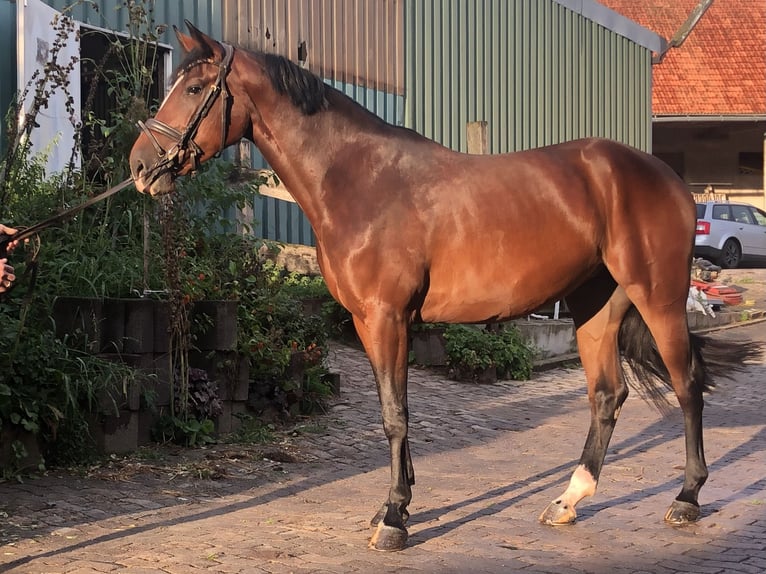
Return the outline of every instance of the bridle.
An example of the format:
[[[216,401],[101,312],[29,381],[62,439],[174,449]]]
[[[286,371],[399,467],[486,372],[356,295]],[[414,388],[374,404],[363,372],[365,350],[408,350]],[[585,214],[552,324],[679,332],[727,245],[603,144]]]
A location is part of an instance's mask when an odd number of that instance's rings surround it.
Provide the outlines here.
[[[191,172],[197,171],[199,164],[199,158],[204,151],[193,141],[202,121],[208,114],[219,94],[222,100],[221,113],[221,145],[216,157],[220,154],[225,146],[228,133],[228,119],[230,93],[225,79],[229,72],[234,50],[231,45],[223,43],[224,58],[219,63],[212,59],[198,60],[185,69],[204,63],[218,66],[218,74],[215,82],[211,87],[204,100],[198,107],[187,126],[182,132],[154,118],[150,118],[145,121],[138,121],[137,125],[149,139],[158,154],[158,161],[147,169],[142,178],[148,186],[166,171],[176,172],[181,169],[188,158],[191,162]],[[165,136],[174,142],[169,150],[164,149],[157,139],[155,133]]]

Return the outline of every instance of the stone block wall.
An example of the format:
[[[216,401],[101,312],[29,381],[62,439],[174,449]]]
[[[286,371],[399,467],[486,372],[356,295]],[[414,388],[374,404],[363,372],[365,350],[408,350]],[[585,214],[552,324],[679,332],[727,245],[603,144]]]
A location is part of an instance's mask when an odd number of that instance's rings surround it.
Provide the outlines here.
[[[169,355],[169,316],[167,302],[148,299],[104,299],[59,297],[54,306],[54,318],[58,336],[80,337],[91,352],[106,359],[123,362],[139,369],[147,375],[140,384],[128,389],[127,397],[120,392],[102,397],[100,412],[92,422],[91,429],[101,452],[116,453],[129,452],[151,441],[150,430],[156,421],[157,413],[170,406],[172,378]],[[245,412],[249,386],[248,365],[237,355],[237,303],[233,301],[204,301],[195,304],[191,312],[191,321],[204,315],[204,324],[208,327],[197,335],[189,359],[191,367],[206,370],[210,379],[218,383],[219,396],[223,404],[223,414],[216,420],[218,432],[224,433],[236,430],[240,420],[235,416]]]

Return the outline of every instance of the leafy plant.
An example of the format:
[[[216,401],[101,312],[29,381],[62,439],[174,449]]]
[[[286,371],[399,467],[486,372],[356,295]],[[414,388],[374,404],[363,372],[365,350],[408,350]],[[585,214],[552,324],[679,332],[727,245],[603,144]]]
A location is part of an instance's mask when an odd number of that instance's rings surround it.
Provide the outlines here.
[[[527,380],[531,378],[535,353],[533,348],[523,337],[518,329],[511,324],[505,324],[498,333],[499,342],[496,346],[496,352],[498,376],[515,380]]]
[[[204,320],[195,326],[189,318],[192,304],[203,299],[238,300],[239,357],[251,361],[253,376],[267,380],[269,399],[283,413],[297,414],[319,410],[330,389],[323,375],[329,327],[323,316],[306,316],[300,301],[317,295],[333,305],[322,279],[286,273],[261,257],[262,248],[274,246],[243,234],[249,228],[235,217],[269,178],[247,174],[224,161],[209,161],[195,178],[182,178],[175,195],[158,201],[127,191],[86,210],[12,254],[19,279],[16,290],[4,298],[0,315],[0,422],[39,435],[46,459],[64,463],[89,455],[93,442],[85,431],[90,414],[106,408],[104,396],[116,401],[141,375],[124,365],[92,357],[93,342],[77,332],[59,340],[51,320],[54,301],[59,296],[125,297],[148,294],[165,299],[170,306],[171,328],[168,372],[178,373],[170,407],[158,428],[159,438],[196,446],[213,439],[214,420],[220,409],[215,382],[189,362],[189,352],[195,345],[195,329],[205,329]],[[87,199],[128,174],[128,151],[137,134],[134,123],[152,111],[151,69],[157,57],[156,38],[163,31],[152,24],[151,3],[128,0],[121,7],[128,12],[128,38],[111,38],[103,61],[86,63],[94,72],[78,134],[83,170],[45,176],[45,157],[31,155],[25,131],[34,129],[35,115],[46,106],[52,89],[66,89],[68,62],[54,62],[41,71],[6,116],[12,138],[0,163],[0,221],[20,226],[29,225]],[[95,82],[102,82],[118,104],[106,118],[94,115],[92,105],[96,98]],[[17,118],[26,94],[35,99],[21,128]],[[71,21],[60,21],[59,40],[70,34]],[[13,456],[25,454],[16,442]],[[107,63],[120,63],[110,71]]]
[[[320,276],[303,275],[293,272],[285,275],[283,279],[283,289],[293,297],[300,300],[313,299],[332,300],[324,279]]]
[[[215,424],[211,419],[181,418],[168,414],[160,417],[154,430],[154,437],[156,441],[163,443],[168,442],[172,442],[189,447],[196,447],[215,442],[214,436],[215,428]]]
[[[481,329],[463,325],[449,325],[445,331],[444,336],[446,342],[445,347],[448,358],[448,363],[458,377],[475,378],[482,371],[494,368],[499,376],[505,376],[518,380],[525,380],[531,377],[532,367],[533,351],[513,325],[506,325],[498,331]]]
[[[124,295],[148,285],[142,264],[144,199],[135,194],[123,194],[88,210],[12,254],[19,277],[16,290],[2,297],[0,330],[0,427],[9,435],[21,430],[34,435],[46,460],[61,465],[86,459],[93,451],[94,443],[87,431],[89,414],[115,408],[129,385],[137,383],[139,374],[124,364],[108,361],[91,355],[88,341],[76,333],[59,340],[51,319],[54,299],[61,294]],[[66,16],[53,22],[56,37],[50,51],[50,62],[38,71],[5,116],[9,137],[5,152],[0,161],[0,220],[23,228],[88,198],[101,187],[73,169],[74,161],[65,173],[45,176],[45,154],[32,156],[29,135],[35,127],[38,114],[48,106],[54,90],[68,92],[69,74],[75,61],[62,62],[57,55],[72,34],[73,22]],[[127,150],[114,148],[114,159],[125,165]],[[74,119],[73,99],[69,97],[66,112]],[[24,454],[14,441],[13,458]],[[117,173],[114,168],[103,179],[105,184]],[[4,474],[16,473],[11,460]],[[22,109],[24,113],[23,123],[18,120]],[[73,158],[81,150],[73,149]]]
[[[259,419],[248,413],[238,413],[234,416],[239,419],[240,424],[237,430],[229,435],[225,440],[231,443],[245,443],[256,444],[269,443],[274,441],[274,434],[276,427],[272,424],[268,424],[264,423]]]
[[[476,371],[496,367],[495,351],[489,343],[493,337],[481,329],[460,325],[450,325],[445,331],[444,337],[446,342],[445,349],[448,356],[448,363],[451,367],[471,371]]]
[[[218,385],[215,381],[211,381],[206,370],[195,368],[189,370],[188,392],[187,399],[189,403],[188,409],[197,419],[213,419],[219,416],[223,412],[223,407],[219,397],[218,389]],[[177,407],[177,411],[182,411],[183,409]]]
[[[104,398],[125,396],[130,385],[138,384],[137,372],[125,365],[111,362],[71,348],[48,331],[26,327],[21,320],[13,317],[13,305],[2,304],[0,310],[4,318],[0,325],[0,429],[20,428],[39,437],[43,449],[54,462],[72,462],[83,459],[92,449],[92,441],[87,432],[68,432],[74,428],[82,431],[87,413],[117,407],[114,403]]]

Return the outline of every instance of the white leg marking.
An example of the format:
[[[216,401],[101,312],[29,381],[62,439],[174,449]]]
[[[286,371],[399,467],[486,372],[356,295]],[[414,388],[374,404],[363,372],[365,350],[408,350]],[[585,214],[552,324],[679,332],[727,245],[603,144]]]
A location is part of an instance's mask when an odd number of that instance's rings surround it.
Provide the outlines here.
[[[587,496],[591,496],[596,493],[597,482],[589,471],[583,465],[579,465],[574,472],[572,476],[568,487],[560,499],[573,506],[575,506],[581,500]]]

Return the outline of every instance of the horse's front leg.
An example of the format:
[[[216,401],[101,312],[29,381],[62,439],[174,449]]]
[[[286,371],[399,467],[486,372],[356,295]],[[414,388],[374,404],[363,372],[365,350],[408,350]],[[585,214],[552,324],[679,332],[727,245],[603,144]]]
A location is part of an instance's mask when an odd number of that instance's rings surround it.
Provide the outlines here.
[[[384,430],[390,446],[391,466],[391,484],[388,498],[371,522],[375,529],[370,542],[370,547],[379,550],[395,551],[404,548],[407,538],[406,522],[408,517],[407,507],[412,497],[411,487],[414,483],[414,476],[407,436],[408,429],[407,378],[407,323],[399,314],[390,310],[380,310],[361,319],[354,315],[354,322],[359,336],[369,357],[375,377],[381,406]]]

